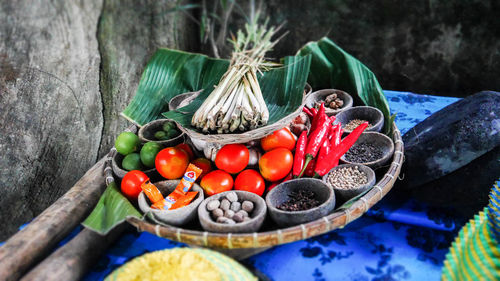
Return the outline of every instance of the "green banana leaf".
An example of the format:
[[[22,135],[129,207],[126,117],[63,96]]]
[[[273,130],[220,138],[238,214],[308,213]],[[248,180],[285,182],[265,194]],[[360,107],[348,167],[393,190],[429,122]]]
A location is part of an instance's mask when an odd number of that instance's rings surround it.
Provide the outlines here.
[[[204,55],[166,49],[159,49],[154,55],[146,67],[140,82],[135,96],[121,115],[127,119],[137,125],[141,126],[160,117],[163,111],[165,117],[175,120],[185,127],[193,129],[190,123],[193,114],[203,101],[211,92],[229,66],[229,61],[210,58]],[[270,70],[259,76],[259,82],[267,105],[270,112],[270,119],[268,124],[272,124],[296,110],[302,101],[302,92],[305,86],[309,70],[310,56],[300,57],[288,57],[284,59],[284,65]],[[168,108],[168,103],[172,97],[187,92],[196,91],[206,89],[188,106],[182,109],[183,113],[177,112],[166,112]]]
[[[355,99],[358,98],[366,105],[372,106],[381,110],[385,118],[385,132],[390,133],[395,116],[391,116],[387,100],[375,76],[368,68],[355,58],[343,50],[328,38],[325,37],[316,42],[310,42],[298,51],[297,55],[301,56],[306,55],[312,55],[312,59],[308,81],[311,86],[315,89],[334,88],[342,90],[352,95]]]
[[[270,114],[268,124],[271,124],[294,112],[302,103],[302,96],[308,75],[310,62],[310,56],[299,57],[285,57],[283,61],[283,66],[275,68],[260,75],[258,78],[262,93]],[[164,117],[175,120],[184,127],[194,130],[198,130],[190,124],[193,115],[212,91],[214,87],[210,87],[201,93],[193,102],[177,111],[171,111],[163,113]]]
[[[118,189],[115,182],[111,182],[107,187],[93,211],[82,224],[86,227],[99,233],[105,235],[116,226],[124,221],[127,217],[131,216],[139,218],[142,218],[142,215]]]
[[[140,80],[136,94],[130,103],[122,113],[122,116],[137,125],[142,126],[147,123],[161,117],[161,113],[168,110],[168,103],[172,97],[187,92],[196,91],[203,89],[211,88],[218,82],[229,66],[229,61],[225,60],[211,58],[204,55],[168,49],[158,49],[148,63]]]

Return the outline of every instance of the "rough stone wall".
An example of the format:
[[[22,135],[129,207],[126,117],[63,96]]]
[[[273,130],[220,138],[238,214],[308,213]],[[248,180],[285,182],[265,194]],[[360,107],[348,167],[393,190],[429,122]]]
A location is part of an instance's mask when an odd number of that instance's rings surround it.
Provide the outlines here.
[[[274,24],[287,21],[286,27],[290,32],[276,48],[276,54],[295,54],[296,50],[309,41],[317,40],[324,36],[328,36],[343,48],[367,65],[376,75],[384,89],[400,90],[439,95],[464,96],[483,90],[500,90],[500,2],[495,0],[412,1],[408,0],[386,0],[364,1],[330,0],[313,1],[303,0],[270,0],[262,2],[266,14]],[[244,8],[248,5],[242,4]]]
[[[102,156],[109,150],[117,134],[128,125],[119,115],[135,92],[143,68],[151,54],[160,46],[190,50],[194,46],[191,39],[197,36],[189,36],[191,24],[187,24],[182,14],[171,11],[177,1],[171,0],[154,1],[150,0],[133,1],[103,0],[68,1],[60,0],[34,2],[2,0],[0,4],[0,223],[0,242],[16,231],[19,226],[37,215],[64,193]]]

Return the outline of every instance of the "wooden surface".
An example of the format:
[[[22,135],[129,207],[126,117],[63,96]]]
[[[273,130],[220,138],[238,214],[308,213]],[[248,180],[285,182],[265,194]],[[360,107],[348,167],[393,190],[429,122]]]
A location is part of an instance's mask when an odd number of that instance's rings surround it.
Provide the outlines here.
[[[102,159],[87,172],[64,196],[60,198],[28,225],[9,239],[4,245],[0,246],[0,280],[16,280],[36,263],[40,261],[47,256],[56,244],[77,226],[91,211],[98,201],[105,188],[103,169],[104,159]]]
[[[108,247],[123,231],[125,223],[113,229],[107,236],[102,236],[88,229],[84,229],[70,241],[50,255],[19,280],[26,281],[68,281],[81,279],[86,273],[95,263]]]

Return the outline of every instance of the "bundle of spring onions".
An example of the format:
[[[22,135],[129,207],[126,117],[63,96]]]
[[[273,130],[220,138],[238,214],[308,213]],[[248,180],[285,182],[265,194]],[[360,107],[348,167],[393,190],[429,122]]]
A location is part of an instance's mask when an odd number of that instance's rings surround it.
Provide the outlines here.
[[[269,117],[269,112],[263,97],[256,75],[278,64],[265,61],[264,56],[283,36],[274,41],[270,39],[279,31],[280,27],[276,28],[272,27],[267,28],[267,20],[263,25],[258,25],[256,20],[245,26],[245,32],[239,30],[236,36],[230,40],[234,47],[230,65],[228,69],[212,92],[205,100],[201,106],[194,114],[191,123],[205,133],[214,132],[221,134],[230,132],[251,130],[268,123]]]

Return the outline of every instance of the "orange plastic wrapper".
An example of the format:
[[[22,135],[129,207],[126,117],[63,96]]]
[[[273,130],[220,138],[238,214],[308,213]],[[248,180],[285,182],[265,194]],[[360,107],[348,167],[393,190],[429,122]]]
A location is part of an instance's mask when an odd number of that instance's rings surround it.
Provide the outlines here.
[[[189,205],[194,198],[198,193],[199,192],[195,191],[193,192],[186,192],[188,193],[184,196],[180,198],[171,206],[170,210],[178,209],[179,208]]]
[[[157,187],[148,180],[149,181],[147,181],[141,185],[141,188],[146,195],[153,204],[154,204],[163,200],[164,200],[164,198],[160,191],[159,191]]]
[[[190,163],[187,168],[184,174],[175,190],[171,193],[164,199],[153,204],[152,208],[163,210],[168,210],[172,208],[173,204],[185,196],[187,192],[191,189],[195,182],[202,172],[202,169]],[[176,208],[182,207],[181,205]],[[191,199],[186,205],[192,200]]]

